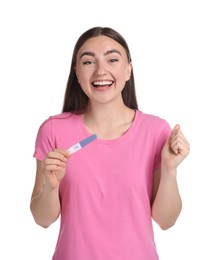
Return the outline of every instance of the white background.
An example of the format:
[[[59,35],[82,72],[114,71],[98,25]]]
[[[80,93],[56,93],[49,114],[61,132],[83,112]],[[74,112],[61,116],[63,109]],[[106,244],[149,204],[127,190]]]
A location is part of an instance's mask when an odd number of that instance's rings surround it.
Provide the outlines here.
[[[47,229],[43,229],[35,224],[29,209],[30,198],[35,176],[35,161],[33,157],[35,137],[39,126],[47,117],[61,112],[63,97],[69,71],[72,51],[77,38],[87,29],[94,26],[109,26],[120,32],[126,39],[130,48],[133,62],[139,108],[145,112],[154,114],[166,119],[173,127],[175,123],[180,123],[184,133],[191,144],[191,153],[179,168],[178,180],[183,203],[183,210],[175,226],[167,231],[162,231],[154,223],[155,237],[160,260],[191,260],[210,259],[209,241],[210,224],[209,197],[210,199],[209,176],[209,135],[210,131],[209,116],[210,108],[208,91],[210,87],[210,11],[207,0],[193,0],[115,1],[111,0],[101,1],[74,1],[18,0],[6,0],[0,2],[0,115],[1,122],[0,133],[1,143],[0,158],[1,162],[0,181],[0,234],[1,242],[0,259],[43,260],[51,259],[58,235],[59,221]]]

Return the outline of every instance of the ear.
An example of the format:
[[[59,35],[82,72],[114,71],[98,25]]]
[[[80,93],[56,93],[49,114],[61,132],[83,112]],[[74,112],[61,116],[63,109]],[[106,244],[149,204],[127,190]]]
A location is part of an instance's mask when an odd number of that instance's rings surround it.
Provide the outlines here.
[[[126,80],[127,82],[130,78],[132,70],[132,64],[130,61],[129,63],[126,70]]]

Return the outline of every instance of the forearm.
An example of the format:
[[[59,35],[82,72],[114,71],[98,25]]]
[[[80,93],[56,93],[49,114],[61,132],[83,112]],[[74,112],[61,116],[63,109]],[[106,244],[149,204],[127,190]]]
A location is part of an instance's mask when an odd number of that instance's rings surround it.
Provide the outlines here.
[[[38,195],[33,198],[32,198],[30,206],[31,211],[33,216],[36,223],[41,226],[46,228],[51,224],[56,221],[60,213],[60,206],[59,193],[58,188],[53,190],[49,189],[47,186],[43,185],[42,189]]]
[[[182,203],[178,188],[176,174],[176,169],[170,170],[164,169],[166,168],[162,167],[161,177],[160,180],[159,187],[152,206],[152,216],[156,223],[163,229],[167,229],[174,225],[181,211],[182,205]]]

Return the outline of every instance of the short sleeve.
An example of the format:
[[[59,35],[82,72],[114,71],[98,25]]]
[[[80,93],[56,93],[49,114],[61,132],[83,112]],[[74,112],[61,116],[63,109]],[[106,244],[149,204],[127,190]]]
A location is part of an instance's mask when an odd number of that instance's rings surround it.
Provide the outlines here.
[[[169,124],[164,120],[163,119],[162,125],[159,132],[157,136],[156,143],[156,149],[155,162],[154,169],[160,169],[161,165],[161,152],[164,145],[169,137],[171,132],[171,128]]]
[[[51,118],[50,118],[43,122],[43,123],[40,127],[37,134],[35,144],[35,150],[33,155],[36,159],[41,160],[43,160],[47,154],[49,152],[53,150],[54,148],[54,144],[52,134],[52,122]]]

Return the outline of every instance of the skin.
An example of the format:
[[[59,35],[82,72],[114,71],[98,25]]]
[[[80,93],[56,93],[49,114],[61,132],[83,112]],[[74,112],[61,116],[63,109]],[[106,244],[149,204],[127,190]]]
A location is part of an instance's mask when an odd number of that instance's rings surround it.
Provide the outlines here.
[[[83,115],[83,119],[85,126],[90,133],[97,133],[98,138],[108,140],[117,138],[126,132],[129,128],[134,120],[135,112],[131,109],[124,105],[121,93],[126,82],[130,77],[132,65],[128,60],[124,48],[119,44],[110,38],[105,36],[99,36],[90,39],[85,42],[78,52],[75,70],[78,80],[83,90],[89,98],[88,108]],[[181,211],[182,205],[177,183],[177,168],[189,153],[190,148],[188,142],[184,136],[178,123],[171,132],[170,136],[162,150],[161,170],[154,170],[153,194],[151,204],[151,213],[153,218],[162,229],[167,229],[175,223]],[[67,151],[60,149],[57,149],[47,154],[46,158],[42,161],[37,160],[37,167],[35,184],[33,189],[30,207],[35,220],[40,226],[47,227],[55,221],[60,215],[59,185],[66,172],[66,164],[71,156]],[[93,83],[102,84],[104,85],[96,88]]]

